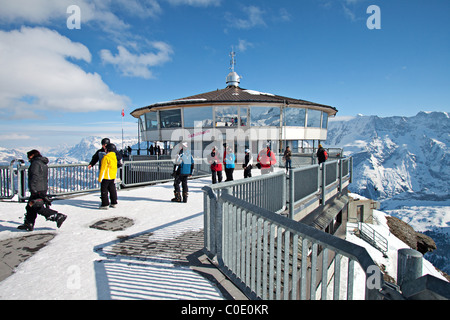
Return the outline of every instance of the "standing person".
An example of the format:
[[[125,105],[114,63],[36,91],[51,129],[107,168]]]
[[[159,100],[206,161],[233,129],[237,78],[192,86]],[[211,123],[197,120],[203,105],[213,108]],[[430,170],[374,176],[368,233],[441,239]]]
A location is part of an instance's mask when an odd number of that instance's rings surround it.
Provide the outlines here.
[[[286,165],[285,164],[287,174],[288,170],[292,168],[291,165],[291,159],[292,153],[289,146],[287,146],[285,151],[284,154],[284,158]]]
[[[319,148],[317,152],[317,156],[319,165],[327,160],[328,156],[327,152],[326,151],[321,144],[319,144]]]
[[[102,157],[106,155],[106,145],[110,143],[110,139],[109,138],[105,138],[101,140],[101,148],[98,150],[96,152],[92,157],[92,158],[88,166],[89,170],[90,169],[98,162],[101,164]]]
[[[222,173],[222,163],[220,158],[219,160],[219,152],[218,147],[214,146],[210,155],[208,161],[211,166],[212,180],[212,184],[216,184],[217,182],[221,183],[223,178]]]
[[[108,209],[108,207],[115,208],[117,205],[117,193],[115,184],[115,180],[117,173],[117,167],[116,146],[110,143],[106,145],[106,155],[102,159],[100,169],[99,177],[99,181],[101,184],[101,205],[98,209]],[[107,198],[109,193],[109,199]]]
[[[49,200],[47,199],[48,181],[48,169],[47,165],[49,161],[48,158],[42,156],[38,150],[32,150],[26,153],[31,166],[28,169],[28,187],[31,194],[27,203],[24,223],[17,228],[21,230],[33,231],[36,218],[38,213],[43,216],[49,221],[55,221],[59,229],[60,227],[67,217],[67,216],[57,212],[44,206],[45,202]]]
[[[185,203],[187,202],[189,189],[188,188],[188,178],[192,176],[193,171],[194,167],[194,160],[191,153],[188,149],[188,142],[183,142],[179,153],[175,162],[177,166],[175,177],[174,187],[174,191],[175,197],[170,201],[175,202],[179,202],[183,201]],[[182,186],[182,199],[181,195],[180,182]]]
[[[157,144],[156,149],[156,155],[159,156],[161,155],[161,150],[159,144]]]
[[[260,151],[258,155],[257,160],[260,165],[261,169],[261,174],[267,174],[274,171],[274,170],[273,166],[277,163],[276,162],[275,154],[271,151],[270,147],[270,143],[268,143],[265,148],[264,148]]]
[[[246,148],[245,152],[244,165],[243,163],[244,173],[244,178],[248,178],[252,177],[251,171],[252,169],[253,162],[253,158],[250,150]]]
[[[88,166],[88,169],[91,169],[98,161],[101,167],[102,158],[106,155],[106,146],[111,143],[109,138],[105,138],[101,140],[101,148],[98,150],[96,152],[92,157],[92,158]],[[122,161],[123,157],[121,153],[116,150],[115,150],[117,162],[117,166],[120,167],[122,166]]]
[[[225,165],[226,180],[225,182],[229,181],[233,181],[233,175],[235,167],[235,155],[231,147],[228,147],[226,151],[226,158],[224,159]]]

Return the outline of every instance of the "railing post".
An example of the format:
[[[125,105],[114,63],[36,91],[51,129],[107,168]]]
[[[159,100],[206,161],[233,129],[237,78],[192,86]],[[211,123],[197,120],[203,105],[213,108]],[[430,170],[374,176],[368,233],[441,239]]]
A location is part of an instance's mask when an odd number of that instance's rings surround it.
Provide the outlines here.
[[[283,210],[286,210],[287,208],[287,201],[288,197],[287,192],[287,175],[288,174],[284,173],[282,181],[282,189],[283,187],[282,196],[283,197],[282,202],[283,206]]]
[[[348,166],[349,164],[349,168],[348,169],[350,174],[349,183],[352,183],[353,181],[353,157],[350,157],[349,160],[350,160]]]
[[[9,167],[9,171],[10,187],[10,192],[9,196],[12,198],[13,197],[15,193],[14,176],[14,164],[15,160],[12,160]]]
[[[322,201],[322,205],[324,205],[326,201],[325,202],[326,190],[326,165],[324,161],[321,165],[322,167],[322,188],[321,192],[322,196],[321,203]]]
[[[294,218],[294,214],[295,194],[295,173],[294,173],[291,168],[289,171],[289,218],[293,220]]]
[[[20,161],[17,167],[18,183],[18,201],[20,202],[24,202],[26,197],[26,190],[24,169],[22,169],[22,166],[24,166]]]
[[[224,224],[224,205],[222,200],[218,198],[217,201],[215,216],[215,237],[214,235],[215,241],[215,254],[216,254],[219,265],[224,265],[223,256],[223,248],[224,236],[227,236],[223,234]]]

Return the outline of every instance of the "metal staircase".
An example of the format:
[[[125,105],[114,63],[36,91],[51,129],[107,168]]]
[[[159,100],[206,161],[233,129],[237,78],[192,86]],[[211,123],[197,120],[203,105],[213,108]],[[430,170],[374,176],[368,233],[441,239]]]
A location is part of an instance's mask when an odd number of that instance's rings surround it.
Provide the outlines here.
[[[368,224],[361,222],[358,223],[359,234],[360,238],[364,240],[383,253],[383,256],[387,256],[386,254],[388,250],[388,242],[386,238],[376,231],[370,226]]]

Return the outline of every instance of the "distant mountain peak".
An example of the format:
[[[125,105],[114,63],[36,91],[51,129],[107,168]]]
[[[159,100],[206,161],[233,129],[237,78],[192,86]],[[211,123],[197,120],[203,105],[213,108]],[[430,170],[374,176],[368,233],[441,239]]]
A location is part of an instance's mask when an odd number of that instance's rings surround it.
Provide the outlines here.
[[[450,138],[450,119],[447,112],[419,112],[416,116],[408,117],[393,117],[359,116],[347,121],[330,121],[328,129],[328,138],[324,145],[331,147],[343,147],[345,155],[352,155],[354,159],[354,167],[355,181],[350,187],[351,191],[373,199],[383,200],[390,199],[394,197],[406,199],[410,198],[431,199],[439,200],[450,196],[449,186],[448,182],[450,178],[450,156],[449,152]]]

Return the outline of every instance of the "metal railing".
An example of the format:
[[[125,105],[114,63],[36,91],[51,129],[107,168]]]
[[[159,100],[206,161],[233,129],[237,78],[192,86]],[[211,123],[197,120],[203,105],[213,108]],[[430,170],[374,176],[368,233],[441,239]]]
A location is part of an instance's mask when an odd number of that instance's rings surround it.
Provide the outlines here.
[[[0,199],[12,199],[16,193],[15,186],[15,170],[14,166],[15,160],[14,160],[8,165],[0,165]]]
[[[121,170],[122,186],[127,187],[145,185],[151,183],[159,183],[173,180],[173,172],[174,164],[172,160],[149,160],[145,161],[125,161]],[[194,169],[193,176],[198,177],[210,174],[210,166],[202,159],[194,159]]]
[[[362,222],[358,222],[358,227],[360,234],[361,239],[365,240],[367,242],[377,249],[381,251],[385,256],[388,251],[388,242],[386,238],[384,237],[370,226],[367,224]]]
[[[53,196],[60,195],[68,195],[87,192],[96,191],[100,190],[100,184],[98,181],[99,171],[99,167],[95,166],[90,169],[88,168],[88,164],[52,164],[48,166],[48,194]],[[29,196],[27,171],[30,166],[20,163],[17,168],[17,192],[19,201],[25,201]]]
[[[366,274],[376,266],[366,250],[336,237],[293,220],[296,213],[306,210],[308,214],[325,203],[335,195],[342,192],[351,180],[352,170],[351,158],[323,163],[290,170],[288,177],[283,171],[242,180],[228,182],[204,187],[204,231],[205,251],[211,258],[215,257],[220,268],[251,298],[272,299],[338,299],[342,298],[353,299],[355,261],[359,264]],[[366,299],[377,291],[366,286],[364,290]],[[277,213],[283,212],[283,208],[289,208],[289,219]],[[346,268],[346,276],[341,278],[342,268]],[[345,278],[345,283],[340,282]]]
[[[225,193],[218,198],[217,216],[214,227],[216,247],[217,266],[251,299],[312,299],[372,299],[379,289],[368,285],[366,279],[373,274],[373,269],[377,267],[365,249],[346,241],[251,204]],[[355,296],[355,262],[361,267],[366,277],[362,296]],[[216,197],[212,191],[209,196]],[[205,227],[207,226],[205,214]]]
[[[95,166],[89,169],[87,163],[83,164],[54,164],[48,165],[48,194],[52,196],[75,194],[96,191],[100,190],[100,183],[98,182],[99,166]],[[121,187],[139,186],[169,181],[173,180],[173,160],[149,160],[147,161],[125,161],[122,167],[118,170],[116,186]],[[22,160],[13,160],[9,166],[0,166],[0,199],[11,199],[17,194],[19,201],[24,201],[29,197],[27,172],[29,165]],[[198,177],[210,174],[210,169],[208,164],[202,159],[195,159],[194,171],[193,176]]]
[[[267,175],[263,175],[250,178],[216,184],[210,186],[213,192],[215,192],[219,196],[225,192],[254,205],[275,212],[281,212],[285,210],[286,204],[286,175],[283,171],[279,171]]]
[[[326,175],[327,166],[320,165],[314,165],[290,170],[288,175],[283,171],[273,173],[245,179],[216,184],[204,187],[205,232],[205,243],[211,243],[211,246],[207,246],[208,250],[214,253],[215,233],[216,208],[218,207],[218,199],[222,194],[226,193],[266,210],[277,213],[284,213],[288,215],[290,219],[294,219],[298,215],[305,215],[317,208],[335,195],[342,191],[349,183],[351,179],[351,160],[342,158],[337,166],[337,161],[331,162],[330,166],[341,168],[334,180],[329,180],[327,185],[325,174]]]

